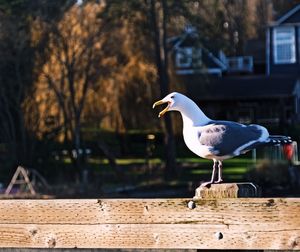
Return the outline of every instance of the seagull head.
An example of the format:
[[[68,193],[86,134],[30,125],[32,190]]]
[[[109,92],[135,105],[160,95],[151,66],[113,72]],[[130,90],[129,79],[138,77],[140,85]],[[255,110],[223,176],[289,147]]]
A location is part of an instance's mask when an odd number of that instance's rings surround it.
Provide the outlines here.
[[[196,103],[189,98],[182,94],[175,92],[169,94],[162,99],[158,101],[153,104],[153,108],[154,108],[158,105],[167,104],[167,106],[159,113],[158,117],[160,117],[169,111],[177,111],[181,113],[183,120],[184,124],[198,125],[205,125],[212,120],[208,118],[197,105]]]
[[[181,94],[176,92],[173,92],[169,94],[162,99],[158,101],[157,101],[153,104],[153,108],[154,108],[159,105],[166,104],[168,105],[159,113],[158,117],[160,117],[169,111],[180,111],[181,103],[183,106],[184,101],[186,101],[187,97]]]

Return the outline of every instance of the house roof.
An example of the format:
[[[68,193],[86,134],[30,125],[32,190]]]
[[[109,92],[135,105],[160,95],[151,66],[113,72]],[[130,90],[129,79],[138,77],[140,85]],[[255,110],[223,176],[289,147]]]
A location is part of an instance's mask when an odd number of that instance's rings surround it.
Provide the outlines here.
[[[199,41],[199,36],[195,31],[193,32],[186,32],[178,36],[175,36],[168,39],[168,43],[169,45],[172,49],[172,51],[178,51],[185,47],[195,47],[201,48],[202,52],[203,52],[202,57],[202,59],[204,62],[205,67],[210,68],[216,67],[222,69],[222,70],[226,69],[226,65],[218,58],[214,55],[214,53],[209,50],[202,45]]]
[[[293,23],[296,23],[300,21],[298,20],[294,20],[293,17],[299,10],[300,12],[300,4],[298,5],[297,5],[282,16],[276,21],[271,25],[279,25],[283,23],[286,23],[286,21]]]
[[[265,99],[274,98],[289,97],[293,96],[296,86],[298,82],[297,78],[282,76],[247,76],[231,77],[228,76],[220,78],[215,78],[201,84],[197,78],[191,79],[190,77],[186,85],[187,95],[193,99],[198,100],[204,101],[211,100],[225,100],[248,99]]]

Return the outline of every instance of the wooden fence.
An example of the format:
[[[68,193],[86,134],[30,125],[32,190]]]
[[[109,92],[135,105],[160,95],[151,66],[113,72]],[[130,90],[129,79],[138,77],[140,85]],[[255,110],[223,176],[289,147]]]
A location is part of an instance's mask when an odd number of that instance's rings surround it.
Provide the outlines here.
[[[231,199],[197,200],[191,203],[189,199],[110,199],[68,200],[0,200],[0,247],[29,248],[144,248],[231,249],[300,249],[300,198],[237,198]]]

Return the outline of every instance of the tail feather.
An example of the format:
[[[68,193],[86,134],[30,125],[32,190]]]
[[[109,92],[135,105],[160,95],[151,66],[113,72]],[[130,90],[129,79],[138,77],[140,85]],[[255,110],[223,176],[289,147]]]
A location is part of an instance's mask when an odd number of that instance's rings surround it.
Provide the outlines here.
[[[292,143],[292,141],[291,137],[287,136],[275,135],[270,135],[268,139],[268,140],[267,144],[268,143],[272,145],[277,145],[288,144]]]
[[[266,141],[264,142],[256,142],[244,149],[242,152],[245,153],[250,150],[261,147],[268,146],[281,145],[290,144],[293,142],[291,138],[292,137],[287,136],[275,135],[270,135]]]

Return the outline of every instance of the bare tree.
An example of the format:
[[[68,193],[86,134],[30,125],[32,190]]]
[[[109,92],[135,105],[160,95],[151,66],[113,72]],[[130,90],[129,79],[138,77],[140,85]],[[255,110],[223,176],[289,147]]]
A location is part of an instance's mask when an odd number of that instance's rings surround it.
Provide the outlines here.
[[[74,5],[65,15],[58,25],[55,24],[50,28],[48,54],[50,55],[49,59],[44,65],[40,79],[40,92],[43,88],[43,82],[51,91],[51,95],[46,99],[55,99],[57,106],[50,111],[51,116],[61,122],[64,134],[64,139],[65,143],[71,143],[70,156],[78,172],[81,167],[84,157],[84,146],[81,135],[82,127],[82,118],[88,94],[99,81],[102,74],[101,63],[102,48],[101,47],[101,40],[102,24],[97,15],[102,8],[100,4],[93,3],[82,6]]]

